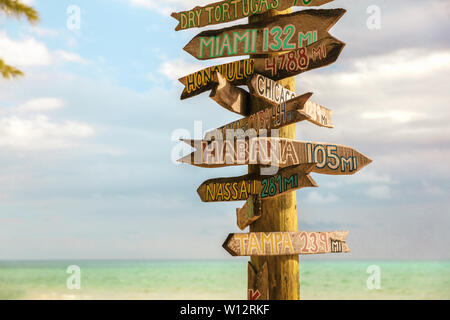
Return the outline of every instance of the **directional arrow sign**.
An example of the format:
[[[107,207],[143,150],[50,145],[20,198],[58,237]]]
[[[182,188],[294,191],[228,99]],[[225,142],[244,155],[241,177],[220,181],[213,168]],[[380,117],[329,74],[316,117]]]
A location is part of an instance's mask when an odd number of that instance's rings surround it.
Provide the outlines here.
[[[275,81],[260,74],[254,74],[247,84],[251,94],[255,95],[272,104],[277,104],[288,103],[297,96],[295,93],[285,88]],[[331,117],[332,115],[332,111],[318,104],[311,101],[307,101],[302,109],[298,109],[308,117],[307,120],[319,126],[333,128]]]
[[[328,30],[346,13],[345,9],[316,9],[312,10],[305,10],[279,16],[275,16],[264,21],[243,25],[239,25],[219,30],[210,30],[202,32],[191,40],[183,49],[196,58],[201,60],[242,55],[265,54],[276,52],[289,51],[298,49],[329,36]]]
[[[205,134],[206,140],[211,140],[212,135],[218,140],[222,140],[226,138],[228,140],[240,134],[244,134],[246,130],[253,129],[257,135],[262,130],[269,130],[276,129],[305,120],[309,120],[310,116],[303,111],[305,104],[312,95],[312,93],[308,93],[301,96],[297,97],[277,106],[270,104],[265,108],[258,112],[249,116],[233,122]],[[238,106],[235,102],[234,106]]]
[[[198,149],[197,150],[178,161],[201,167],[210,168],[252,164],[257,165],[269,165],[281,167],[287,167],[300,164],[313,163],[317,163],[312,171],[317,173],[335,175],[349,175],[357,172],[373,161],[367,157],[350,147],[334,144],[297,141],[283,138],[264,138],[263,137],[248,139],[237,139],[233,141],[225,140],[221,141],[217,140],[211,141],[189,140],[183,141]]]
[[[244,90],[229,83],[224,76],[217,72],[213,74],[214,85],[211,91],[210,98],[217,102],[218,104],[232,112],[242,115],[246,115],[249,103],[250,96],[248,92]]]
[[[262,210],[262,203],[261,198],[257,195],[250,195],[245,204],[241,209],[236,209],[237,220],[237,224],[240,229],[243,230],[254,222],[261,218]]]
[[[245,59],[222,65],[210,67],[181,78],[179,80],[185,87],[181,96],[181,99],[189,98],[212,89],[214,82],[213,76],[214,72],[219,72],[232,84],[236,86],[245,85],[250,79],[252,75],[256,72],[277,81],[285,78],[290,77],[318,68],[326,66],[336,61],[345,45],[344,43],[330,36],[314,43],[306,47],[291,51],[274,57],[261,59]]]
[[[294,6],[320,6],[334,0],[227,0],[218,2],[202,7],[198,6],[190,10],[176,13],[172,13],[172,17],[179,21],[179,23],[175,29],[176,31],[202,27],[212,25],[229,22],[244,18],[256,14],[261,14],[270,10],[275,10],[282,11]]]
[[[262,233],[230,234],[224,243],[223,248],[229,252],[232,256],[269,256],[292,255],[327,254],[328,253],[345,253],[350,252],[346,242],[348,232],[344,231],[330,232],[282,232]]]
[[[330,36],[305,48],[298,49],[279,55],[268,58],[255,60],[255,70],[259,73],[268,77],[274,80],[278,80],[298,75],[304,72],[328,65],[336,61],[345,45],[344,43]]]
[[[260,74],[254,74],[247,83],[247,85],[251,94],[258,96],[270,103],[276,104],[280,104],[288,101],[296,97],[296,93],[287,89],[283,86],[277,82]]]
[[[306,164],[302,164],[286,168],[279,170],[277,174],[270,176],[261,176],[254,174],[250,174],[239,177],[211,179],[205,182],[196,190],[203,202],[241,201],[246,200],[252,195],[257,195],[262,200],[274,197],[306,187],[317,187],[316,183],[309,175],[315,166],[314,162]]]
[[[185,87],[181,96],[181,100],[195,96],[203,92],[211,90],[215,84],[213,76],[216,71],[226,77],[229,82],[236,86],[245,84],[247,80],[254,72],[255,60],[253,59],[245,59],[217,66],[212,66],[179,79],[179,80]]]
[[[248,300],[269,300],[269,287],[268,268],[267,261],[258,273],[249,261],[248,266]]]

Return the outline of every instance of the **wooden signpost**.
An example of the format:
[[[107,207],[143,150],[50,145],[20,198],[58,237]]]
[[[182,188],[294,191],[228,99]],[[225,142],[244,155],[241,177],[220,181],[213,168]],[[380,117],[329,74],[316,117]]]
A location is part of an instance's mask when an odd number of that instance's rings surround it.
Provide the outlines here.
[[[276,52],[282,52],[295,50],[311,44],[330,36],[328,32],[335,23],[345,14],[346,10],[342,9],[311,9],[280,16],[274,17],[265,21],[243,25],[234,26],[226,29],[204,31],[192,39],[183,49],[196,58],[202,60],[217,58],[254,54],[264,54]]]
[[[300,298],[299,255],[345,253],[350,251],[346,241],[347,231],[325,232],[298,231],[296,190],[306,187],[318,187],[310,176],[310,172],[333,175],[349,175],[357,172],[373,161],[352,148],[336,144],[296,141],[295,124],[303,119],[322,127],[333,128],[332,111],[309,100],[312,92],[297,96],[293,77],[314,69],[326,66],[336,61],[346,44],[329,35],[328,31],[346,13],[345,9],[305,10],[292,13],[290,8],[294,6],[320,6],[333,0],[225,0],[202,7],[198,6],[190,10],[171,14],[179,23],[176,30],[204,27],[248,17],[249,23],[216,30],[203,31],[192,39],[183,49],[199,60],[250,54],[249,58],[207,68],[179,79],[184,86],[181,100],[211,90],[210,97],[224,108],[245,117],[207,133],[204,140],[181,140],[197,150],[178,161],[201,167],[210,168],[243,165],[249,165],[248,174],[240,177],[211,179],[203,183],[197,191],[203,202],[231,201],[246,201],[243,207],[236,210],[237,223],[241,231],[249,227],[250,232],[243,234],[230,234],[222,246],[233,256],[251,256],[248,266],[248,300],[296,300]],[[262,168],[271,165],[271,175],[264,175]],[[248,86],[250,93],[238,86]]]
[[[248,300],[269,300],[269,282],[268,267],[267,262],[258,273],[249,261],[248,266]]]
[[[334,0],[227,0],[218,2],[202,7],[198,6],[190,10],[177,13],[172,13],[172,17],[176,19],[179,23],[176,28],[176,31],[213,25],[233,21],[254,15],[263,13],[269,10],[275,10],[282,11],[295,6],[320,6]]]
[[[373,161],[352,148],[336,144],[305,142],[282,138],[268,138],[260,137],[251,139],[240,139],[232,141],[227,140],[201,141],[189,140],[184,142],[196,147],[201,146],[200,150],[197,150],[190,154],[178,160],[180,162],[194,165],[200,167],[212,168],[241,165],[274,165],[283,168],[300,164],[313,163],[317,163],[312,172],[323,174],[336,175],[350,175],[359,171]]]
[[[217,102],[221,106],[230,111],[242,115],[247,115],[247,108],[250,98],[249,93],[243,89],[235,86],[228,82],[225,77],[218,72],[215,72],[212,77],[213,81],[212,89],[210,94],[210,98]]]
[[[308,163],[294,166],[279,170],[277,174],[270,176],[264,176],[248,174],[240,177],[228,178],[219,178],[206,181],[196,190],[203,202],[241,201],[246,200],[252,195],[257,195],[261,200],[278,196],[288,192],[294,191],[306,187],[317,187],[316,182],[308,175],[315,168],[315,163]]]
[[[263,204],[261,198],[257,195],[250,195],[243,207],[236,209],[237,220],[237,224],[240,229],[243,230],[261,217],[262,211],[262,206]]]
[[[271,104],[264,103],[267,107],[256,113],[242,119],[233,122],[205,134],[205,139],[209,140],[213,136],[217,139],[221,140],[225,139],[230,140],[239,135],[238,130],[241,130],[242,135],[245,131],[252,129],[258,134],[262,130],[278,129],[284,126],[296,123],[305,120],[310,120],[312,117],[304,112],[306,103],[313,93],[308,93],[290,100],[288,102],[275,106]],[[240,103],[248,99],[237,99],[230,100],[220,99],[216,100],[221,106],[228,106],[235,110],[245,111],[245,107]]]
[[[296,255],[327,254],[325,253],[346,253],[350,252],[346,240],[348,232],[344,231],[330,232],[300,232],[278,232],[235,234],[230,234],[223,244],[223,248],[229,252],[233,256],[263,256]]]
[[[297,96],[295,93],[283,87],[275,81],[260,74],[254,74],[247,84],[249,88],[250,93],[264,99],[268,102],[274,104],[279,104],[286,103]],[[330,128],[334,128],[332,121],[332,111],[318,104],[311,101],[307,101],[301,111],[302,111],[309,117],[307,120],[319,126]]]
[[[239,60],[231,63],[210,67],[181,78],[179,80],[185,87],[181,96],[181,100],[192,97],[212,89],[214,82],[213,76],[215,72],[219,72],[232,84],[236,86],[245,85],[254,74],[258,73],[277,81],[288,77],[292,77],[308,71],[326,66],[335,62],[346,44],[333,37],[329,36],[306,47],[291,51],[286,53],[265,58]]]
[[[292,92],[279,85],[274,81],[256,73],[250,80],[248,84],[254,99],[263,101],[258,101],[260,106],[269,105],[266,107],[260,107],[262,110],[244,119],[238,120],[206,134],[205,139],[209,140],[208,136],[222,132],[223,139],[225,139],[227,129],[244,129],[252,128],[256,130],[265,129],[274,129],[300,121],[307,120],[319,126],[330,128],[334,127],[332,121],[332,111],[309,100],[312,93],[308,93],[298,97]],[[249,93],[242,89],[231,84],[221,74],[217,73],[213,77],[218,80],[211,92],[210,97],[223,107],[231,111],[244,116],[250,113],[247,107],[251,97]],[[254,121],[254,126],[248,123]],[[269,119],[272,115],[272,121]],[[282,123],[279,123],[281,118]]]

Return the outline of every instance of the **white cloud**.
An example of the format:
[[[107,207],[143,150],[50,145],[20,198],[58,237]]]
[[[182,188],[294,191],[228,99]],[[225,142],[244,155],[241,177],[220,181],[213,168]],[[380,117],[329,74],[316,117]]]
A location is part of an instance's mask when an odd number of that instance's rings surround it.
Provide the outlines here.
[[[165,76],[170,80],[176,81],[178,79],[189,74],[196,72],[204,68],[201,64],[197,63],[189,63],[180,58],[175,60],[166,61],[160,66],[159,72]]]
[[[27,101],[23,104],[14,108],[19,112],[43,112],[50,111],[63,108],[66,102],[58,98],[46,97],[38,98],[31,99]]]
[[[321,193],[316,191],[311,191],[306,198],[306,201],[316,204],[326,204],[335,202],[339,200],[339,197],[333,194],[327,194],[325,195]]]
[[[388,120],[395,122],[397,122],[404,123],[409,122],[425,116],[418,113],[400,110],[390,110],[392,111],[382,112],[368,112],[362,113],[361,118],[365,119]]]
[[[58,50],[52,53],[43,42],[39,42],[35,38],[28,36],[19,41],[9,38],[6,32],[0,32],[0,53],[1,57],[6,63],[20,68],[36,66],[47,66],[51,65],[57,61],[84,64],[88,63],[85,59],[74,53],[67,52],[63,50]]]
[[[6,32],[0,32],[0,49],[1,57],[8,64],[20,67],[35,66],[46,66],[52,64],[52,55],[44,43],[39,42],[32,37],[27,37],[21,41],[15,41],[9,38]]]
[[[380,185],[378,186],[374,186],[370,188],[366,191],[366,194],[370,197],[376,199],[390,199],[392,196],[390,187],[385,185]]]
[[[84,59],[77,54],[68,52],[61,50],[59,50],[54,53],[58,56],[57,57],[64,61],[74,63],[83,64],[87,64],[88,62],[88,61]]]
[[[131,5],[138,7],[146,8],[147,9],[156,11],[164,15],[170,15],[170,13],[176,10],[184,10],[189,9],[195,6],[200,6],[208,4],[212,2],[208,0],[168,0],[164,1],[156,0],[128,0]]]
[[[51,29],[38,27],[36,26],[32,26],[34,27],[29,27],[28,30],[30,33],[34,33],[41,37],[55,37],[58,35],[58,31]]]
[[[42,115],[38,115],[30,118],[26,118],[15,116],[0,118],[0,147],[9,148],[24,151],[58,149],[72,147],[77,145],[77,140],[90,137],[95,133],[94,129],[88,125],[71,121],[58,122],[50,120],[47,116]]]

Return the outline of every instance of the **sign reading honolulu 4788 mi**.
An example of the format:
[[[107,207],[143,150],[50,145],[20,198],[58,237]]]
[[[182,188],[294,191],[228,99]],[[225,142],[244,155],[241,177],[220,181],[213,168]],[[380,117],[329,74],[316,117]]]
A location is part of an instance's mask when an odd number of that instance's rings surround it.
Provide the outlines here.
[[[234,26],[226,29],[205,31],[196,36],[183,49],[196,58],[202,60],[222,57],[226,57],[255,54],[265,54],[273,52],[290,51],[309,45],[330,35],[328,31],[345,13],[346,9],[330,9],[326,10],[306,10],[280,16],[276,16],[265,21],[243,25]]]
[[[181,99],[189,98],[206,91],[211,90],[214,86],[214,75],[217,71],[224,76],[230,83],[236,86],[241,85],[245,85],[256,72],[274,80],[280,80],[289,77],[295,76],[308,71],[326,66],[335,62],[346,44],[331,36],[329,36],[306,47],[304,47],[271,57],[258,59],[246,59],[207,68],[181,78],[179,80],[185,87],[181,96]]]

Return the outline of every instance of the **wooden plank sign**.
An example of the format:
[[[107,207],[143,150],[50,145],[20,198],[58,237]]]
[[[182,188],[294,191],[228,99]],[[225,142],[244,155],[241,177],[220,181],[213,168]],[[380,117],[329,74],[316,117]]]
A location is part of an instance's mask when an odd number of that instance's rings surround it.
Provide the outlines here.
[[[308,175],[315,168],[315,163],[308,163],[289,167],[279,170],[277,174],[270,176],[263,176],[251,174],[238,177],[209,179],[205,182],[196,190],[203,202],[243,201],[248,199],[252,195],[256,195],[262,200],[279,196],[283,194],[307,187],[317,187],[316,182]]]
[[[212,141],[190,140],[183,141],[198,149],[192,153],[182,158],[178,161],[196,166],[210,168],[252,164],[257,165],[270,165],[284,168],[295,165],[310,163],[318,163],[311,171],[322,174],[337,175],[350,175],[359,171],[373,161],[368,157],[349,147],[336,144],[296,141],[291,139],[279,138],[268,138],[260,137],[249,139],[236,139],[233,141],[226,140],[220,141],[216,140]]]
[[[233,256],[270,256],[293,255],[305,255],[335,253],[348,253],[350,250],[346,242],[346,238],[348,235],[348,231],[324,232],[308,232],[301,231],[297,232],[282,232],[260,233],[234,234],[229,234],[222,247],[226,250]]]
[[[254,73],[258,73],[277,81],[289,77],[295,76],[314,69],[326,66],[335,62],[344,48],[345,44],[335,38],[330,36],[316,42],[306,47],[291,51],[274,57],[262,59],[245,59],[222,65],[210,67],[181,78],[178,80],[185,86],[180,99],[186,99],[207,91],[211,90],[214,84],[213,73],[218,72],[221,74],[232,84],[236,86],[245,85]]]
[[[258,273],[249,261],[248,266],[248,300],[269,300],[269,285],[268,266],[266,262]]]
[[[255,95],[272,104],[278,104],[285,103],[297,96],[295,93],[285,88],[277,82],[260,74],[254,74],[247,84],[251,94]],[[330,128],[334,128],[332,121],[332,111],[312,101],[308,100],[304,105],[304,106],[301,110],[309,117],[307,120],[319,126]]]
[[[249,93],[243,89],[235,86],[228,82],[224,76],[217,72],[216,71],[213,75],[214,84],[210,94],[210,98],[217,102],[220,105],[230,111],[242,115],[246,115],[249,103]]]
[[[346,44],[330,36],[307,47],[295,50],[279,55],[263,59],[259,59],[255,60],[255,70],[259,73],[274,80],[278,80],[295,76],[304,72],[328,65],[336,61],[345,45]]]
[[[216,83],[213,77],[215,73],[219,73],[224,76],[232,84],[236,86],[245,85],[247,79],[254,73],[255,59],[245,59],[217,66],[212,66],[179,79],[179,80],[185,87],[181,96],[181,100],[195,96],[206,91],[211,90]]]
[[[270,104],[258,112],[247,117],[237,120],[219,128],[206,133],[205,136],[205,140],[209,140],[213,137],[218,140],[230,140],[235,137],[249,133],[248,130],[253,129],[256,136],[262,130],[268,130],[276,129],[305,120],[309,120],[310,116],[303,111],[305,104],[313,93],[308,93],[290,100],[277,106]],[[242,105],[235,103],[228,99],[220,101],[219,104],[223,105],[227,105],[237,109],[243,109]]]
[[[250,195],[243,207],[236,209],[237,220],[237,224],[240,229],[243,230],[256,221],[261,218],[262,208],[262,203],[261,198],[257,195]]]
[[[269,103],[275,104],[279,104],[284,103],[296,97],[296,93],[287,89],[276,81],[275,81],[260,74],[254,74],[247,83],[250,93],[260,97]]]
[[[294,6],[320,6],[334,0],[246,0],[228,0],[218,2],[202,7],[198,6],[188,11],[177,12],[170,15],[179,22],[175,29],[176,31],[189,29],[192,28],[200,28],[206,26],[229,22],[248,17],[255,14],[261,14],[270,10],[282,11]]]
[[[330,36],[328,32],[331,28],[345,13],[346,9],[310,9],[273,17],[260,22],[243,25],[239,25],[219,30],[210,30],[202,32],[193,38],[184,48],[184,50],[199,60],[246,55],[264,54],[295,50],[311,44],[328,36]]]

